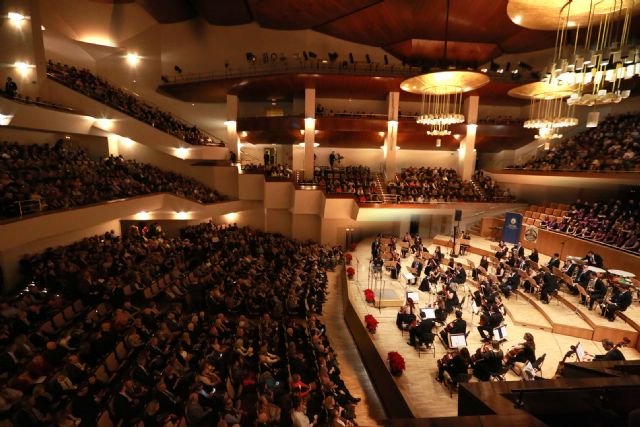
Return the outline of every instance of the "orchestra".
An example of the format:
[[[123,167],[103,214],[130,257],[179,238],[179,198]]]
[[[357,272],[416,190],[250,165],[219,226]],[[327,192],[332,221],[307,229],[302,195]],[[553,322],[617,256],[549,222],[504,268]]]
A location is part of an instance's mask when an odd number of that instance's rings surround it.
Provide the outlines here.
[[[466,269],[463,262],[447,259],[439,246],[431,253],[424,247],[420,238],[406,232],[400,244],[395,237],[387,238],[377,237],[371,244],[372,264],[376,269],[387,267],[392,279],[399,277],[401,258],[412,254],[413,258],[407,269],[415,276],[415,280],[407,281],[406,286],[416,285],[418,290],[429,294],[429,299],[436,297],[425,307],[435,309],[429,319],[410,297],[397,313],[396,326],[409,332],[407,344],[413,346],[421,344],[431,347],[437,335],[447,350],[446,354],[437,361],[438,371],[436,381],[446,380],[454,384],[471,374],[483,382],[497,376],[502,378],[508,369],[527,380],[535,379],[536,346],[533,334],[525,332],[522,341],[502,351],[501,342],[493,338],[494,329],[502,327],[507,313],[503,298],[507,299],[515,292],[523,291],[539,297],[541,303],[549,303],[549,296],[564,286],[572,294],[578,296],[578,301],[590,308],[599,307],[603,316],[613,321],[617,312],[625,310],[632,302],[630,283],[601,269],[602,258],[591,251],[584,257],[568,256],[563,264],[558,253],[554,254],[546,264],[539,266],[540,255],[535,249],[527,257],[521,243],[510,247],[501,241],[494,257],[482,256],[477,267],[470,263],[470,275],[478,289],[469,289]],[[459,298],[460,287],[467,291],[478,315],[476,326],[483,342],[472,354],[466,346],[467,328]],[[606,353],[591,358],[595,360],[625,360],[620,349],[624,342],[615,345],[606,339],[601,341]],[[464,341],[449,341],[451,335],[464,335]],[[561,374],[564,360],[573,353],[569,352],[557,368]],[[447,323],[447,317],[454,312],[456,317]],[[402,255],[396,250],[399,245]]]

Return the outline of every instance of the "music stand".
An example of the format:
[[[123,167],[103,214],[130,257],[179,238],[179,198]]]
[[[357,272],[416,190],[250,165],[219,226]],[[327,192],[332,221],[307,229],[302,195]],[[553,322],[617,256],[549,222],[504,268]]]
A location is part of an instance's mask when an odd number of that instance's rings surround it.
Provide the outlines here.
[[[411,298],[415,305],[419,303],[419,293],[417,292],[407,291],[406,294],[406,299],[407,299]]]
[[[467,346],[466,335],[465,333],[462,333],[458,334],[448,334],[448,342],[447,344],[449,349],[458,348],[462,348]]]
[[[420,312],[425,314],[425,318],[428,319],[435,319],[436,317],[434,308],[423,308],[419,310],[421,311]]]
[[[586,354],[586,353],[581,343],[579,342],[578,342],[575,347],[575,352],[577,361],[580,362],[584,361]]]
[[[502,325],[498,327],[493,329],[493,336],[494,340],[499,341],[505,341],[507,338],[507,333],[506,326]]]

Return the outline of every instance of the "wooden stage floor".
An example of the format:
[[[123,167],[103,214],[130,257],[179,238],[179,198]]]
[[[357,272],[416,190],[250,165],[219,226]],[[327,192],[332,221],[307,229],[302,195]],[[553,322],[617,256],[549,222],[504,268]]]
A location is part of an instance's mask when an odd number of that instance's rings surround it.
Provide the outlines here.
[[[408,334],[397,329],[395,322],[398,306],[379,308],[367,304],[364,298],[364,290],[368,288],[370,251],[371,238],[357,245],[352,266],[357,269],[357,276],[347,284],[350,301],[362,320],[366,314],[373,314],[379,322],[377,333],[370,336],[381,357],[386,361],[388,351],[399,351],[405,359],[407,367],[405,374],[395,380],[415,417],[440,417],[457,415],[457,394],[451,397],[443,385],[435,380],[437,369],[436,361],[445,354],[446,350],[439,340],[435,340],[436,354],[422,352],[419,356],[415,349],[407,344]],[[587,353],[600,354],[604,352],[599,341],[567,335],[559,325],[565,325],[575,329],[583,329],[593,334],[593,326],[602,323],[594,317],[599,317],[595,311],[585,314],[591,322],[587,321],[566,303],[562,301],[552,301],[549,305],[538,304],[521,296],[504,301],[508,311],[507,321],[508,339],[502,346],[504,351],[521,342],[525,332],[531,332],[535,337],[537,357],[546,352],[546,360],[542,369],[542,377],[553,378],[559,361],[572,345],[581,342]],[[429,294],[418,291],[417,286],[407,286],[404,280],[393,280],[386,271],[383,275],[385,289],[391,289],[401,296],[408,290],[418,292],[420,296],[420,306],[424,307],[432,298]],[[477,316],[472,320],[470,305],[465,304],[464,317],[471,333],[467,342],[471,354],[482,345],[477,329]],[[627,359],[640,359],[640,353],[634,348],[625,348],[621,350]],[[472,253],[467,256],[458,258],[464,265],[469,258],[477,264],[480,256]],[[409,256],[402,260],[403,273],[414,259]],[[629,314],[640,314],[640,309],[634,301],[634,307],[629,309]],[[519,377],[509,371],[506,379],[520,381]],[[622,321],[616,320],[616,327],[631,328]],[[467,292],[461,286],[458,291],[460,300]],[[428,248],[432,253],[436,245],[430,244]],[[549,257],[542,256],[541,262],[546,262]],[[565,299],[571,299],[569,295],[561,294]],[[473,240],[481,239],[475,236]]]

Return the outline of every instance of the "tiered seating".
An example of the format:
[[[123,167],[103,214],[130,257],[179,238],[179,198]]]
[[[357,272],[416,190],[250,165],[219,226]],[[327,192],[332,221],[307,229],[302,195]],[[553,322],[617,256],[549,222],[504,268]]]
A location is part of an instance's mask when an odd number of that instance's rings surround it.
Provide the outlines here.
[[[50,78],[66,86],[152,126],[161,131],[169,134],[194,145],[214,145],[212,138],[201,131],[195,126],[184,123],[170,113],[149,105],[133,94],[116,87],[100,77],[95,75],[88,69],[77,69],[66,64],[55,63],[50,60],[47,64],[47,73]]]
[[[583,239],[589,240],[623,249],[632,252],[637,252],[640,248],[640,233],[637,226],[640,221],[640,212],[632,192],[626,198],[590,203],[578,200],[572,205],[550,204],[542,206],[532,205],[524,214],[524,223],[537,227],[567,234]]]
[[[376,200],[375,185],[371,178],[371,172],[368,166],[348,166],[343,168],[317,167],[314,172],[314,178],[313,183],[321,187],[329,194],[353,194],[358,200],[363,202]]]
[[[107,158],[96,160],[91,158],[82,150],[73,148],[60,139],[54,146],[46,145],[24,145],[6,142],[0,142],[0,199],[2,203],[0,217],[10,217],[22,215],[33,211],[66,209],[106,201],[159,192],[168,192],[203,203],[213,203],[226,199],[215,190],[209,188],[193,179],[146,164],[111,156]]]
[[[140,230],[132,226],[123,240],[109,233],[25,259],[25,271],[34,283],[9,303],[2,303],[3,326],[2,343],[6,352],[1,356],[3,381],[0,410],[18,426],[69,425],[135,425],[139,422],[167,425],[214,425],[221,419],[230,425],[279,424],[281,411],[288,409],[289,376],[282,363],[291,347],[285,347],[284,330],[264,312],[283,319],[285,325],[304,324],[287,316],[308,316],[308,338],[295,343],[300,351],[318,362],[317,376],[308,381],[319,382],[324,397],[345,397],[332,352],[324,334],[324,327],[312,314],[321,311],[327,279],[324,269],[333,267],[342,254],[331,249],[297,243],[283,237],[251,230],[205,224],[184,229],[182,239],[167,239],[154,225]],[[358,400],[347,395],[350,404]]]
[[[636,112],[608,117],[595,128],[589,128],[575,136],[569,138],[556,144],[549,150],[544,152],[539,156],[520,165],[514,165],[509,167],[528,170],[559,170],[582,171],[637,171],[640,167],[640,151],[639,147],[640,131],[640,114]]]

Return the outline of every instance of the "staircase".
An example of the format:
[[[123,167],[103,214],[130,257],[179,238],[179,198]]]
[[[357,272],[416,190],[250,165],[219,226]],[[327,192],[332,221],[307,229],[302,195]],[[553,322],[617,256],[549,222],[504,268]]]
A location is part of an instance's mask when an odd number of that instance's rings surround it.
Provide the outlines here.
[[[474,189],[482,198],[483,199],[485,198],[486,194],[483,188],[473,179],[471,179],[470,182]]]
[[[386,203],[393,204],[397,203],[397,196],[394,194],[386,194],[386,178],[384,173],[379,172],[375,172],[370,175],[375,185],[375,192],[378,196],[382,203]]]

